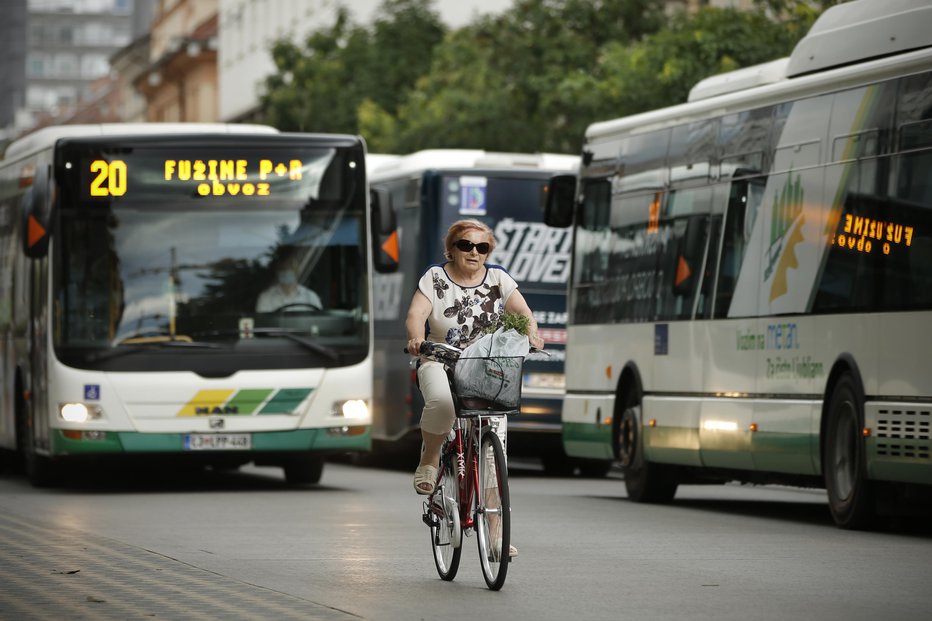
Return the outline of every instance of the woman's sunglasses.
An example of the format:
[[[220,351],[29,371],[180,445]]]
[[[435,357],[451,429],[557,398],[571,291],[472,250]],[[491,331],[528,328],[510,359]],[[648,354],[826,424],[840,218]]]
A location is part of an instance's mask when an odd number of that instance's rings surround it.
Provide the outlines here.
[[[490,251],[490,243],[486,242],[482,242],[477,244],[465,239],[461,239],[454,243],[455,247],[463,252],[471,252],[474,247],[477,250],[479,254],[485,255]]]

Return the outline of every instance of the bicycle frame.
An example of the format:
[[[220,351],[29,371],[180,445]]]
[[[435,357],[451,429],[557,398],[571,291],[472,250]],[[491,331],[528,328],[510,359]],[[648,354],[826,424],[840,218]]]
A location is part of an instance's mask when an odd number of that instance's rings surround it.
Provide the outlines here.
[[[481,485],[479,473],[478,454],[479,441],[483,429],[487,423],[484,419],[489,417],[479,417],[474,419],[458,418],[454,428],[455,436],[450,453],[450,457],[455,459],[457,465],[456,469],[458,480],[458,497],[461,525],[464,531],[475,527],[475,514],[472,510],[474,499],[477,509],[481,503]]]

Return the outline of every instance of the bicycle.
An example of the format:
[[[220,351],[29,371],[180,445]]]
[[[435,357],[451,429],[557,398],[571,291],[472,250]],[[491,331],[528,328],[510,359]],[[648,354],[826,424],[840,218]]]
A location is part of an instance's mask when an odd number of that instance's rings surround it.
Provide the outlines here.
[[[517,400],[506,402],[461,395],[454,369],[462,350],[444,344],[425,341],[420,348],[420,355],[444,364],[450,384],[456,417],[453,429],[441,449],[440,467],[434,490],[423,503],[423,521],[430,529],[432,550],[436,568],[441,579],[451,581],[455,578],[460,564],[463,536],[476,533],[482,572],[489,590],[499,590],[504,584],[510,559],[511,511],[507,466],[503,444],[498,434],[498,427],[503,417],[520,412],[520,395],[522,356],[490,356],[471,359],[488,361],[494,369],[490,376],[502,385],[511,382],[517,391]]]

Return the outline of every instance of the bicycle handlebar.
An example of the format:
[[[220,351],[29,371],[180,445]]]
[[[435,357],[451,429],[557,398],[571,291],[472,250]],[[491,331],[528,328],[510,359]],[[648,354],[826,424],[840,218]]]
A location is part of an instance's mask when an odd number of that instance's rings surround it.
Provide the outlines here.
[[[435,359],[439,358],[443,361],[454,361],[458,359],[463,350],[447,344],[429,341],[426,340],[421,343],[418,354]],[[536,353],[544,354],[550,358],[550,353],[542,349],[531,347],[529,353],[535,354]],[[407,354],[411,353],[406,346],[403,351]]]

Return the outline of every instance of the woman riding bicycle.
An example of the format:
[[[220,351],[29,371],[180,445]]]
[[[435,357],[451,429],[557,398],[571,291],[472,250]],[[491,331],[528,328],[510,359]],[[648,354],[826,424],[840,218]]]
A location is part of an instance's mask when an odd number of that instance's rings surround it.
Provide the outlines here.
[[[485,263],[496,244],[492,230],[479,220],[465,219],[452,223],[444,239],[447,262],[431,266],[421,278],[407,313],[406,326],[409,352],[418,352],[423,339],[446,343],[462,349],[482,337],[490,326],[497,326],[505,312],[523,315],[529,318],[529,342],[533,348],[542,349],[544,344],[538,333],[537,323],[515,280],[500,266]],[[418,494],[427,495],[434,490],[442,445],[452,428],[455,419],[454,404],[445,370],[441,362],[421,360],[418,369],[418,383],[425,402],[421,418],[422,452],[414,478],[414,486]],[[430,329],[425,336],[425,323]]]

